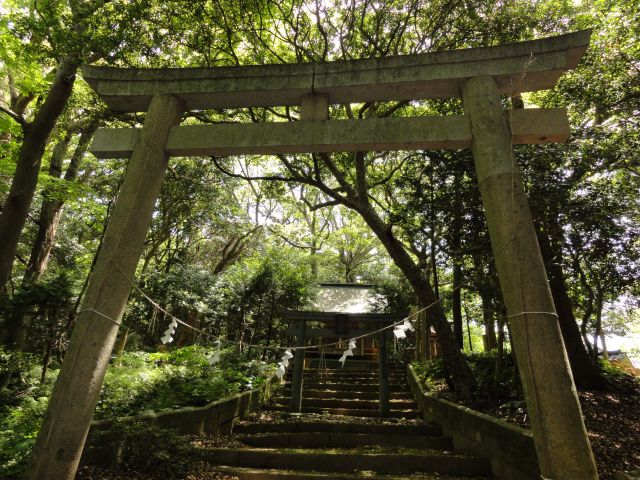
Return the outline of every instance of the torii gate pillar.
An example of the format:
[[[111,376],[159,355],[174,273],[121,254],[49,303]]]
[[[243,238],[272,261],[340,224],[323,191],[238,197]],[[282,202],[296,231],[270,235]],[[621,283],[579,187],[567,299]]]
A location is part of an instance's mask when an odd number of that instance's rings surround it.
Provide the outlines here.
[[[512,339],[524,390],[542,477],[555,480],[598,479],[595,462],[589,446],[575,386],[571,374],[543,261],[537,240],[519,169],[512,151],[512,137],[495,81],[491,76],[470,78],[463,86],[463,105],[471,126],[473,156],[503,297],[511,327]]]
[[[139,138],[127,168],[87,289],[73,332],[62,369],[54,386],[45,418],[41,428],[27,474],[28,480],[73,480],[91,421],[131,287],[128,278],[133,278],[164,177],[168,159],[165,148],[170,129],[179,122],[183,111],[182,102],[173,95],[155,95],[152,100]],[[61,418],[58,412],[65,412]]]

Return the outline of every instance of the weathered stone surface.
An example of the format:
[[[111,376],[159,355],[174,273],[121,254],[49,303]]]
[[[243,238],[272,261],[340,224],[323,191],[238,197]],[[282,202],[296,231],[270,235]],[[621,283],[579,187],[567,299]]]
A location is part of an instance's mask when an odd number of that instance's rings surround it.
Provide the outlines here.
[[[239,154],[265,154],[319,152],[409,150],[420,149],[458,149],[471,147],[471,130],[466,115],[396,118],[383,118],[360,120],[342,120],[239,124],[197,125],[174,127],[168,138],[166,151],[169,156],[210,155],[220,156]],[[565,142],[570,133],[566,109],[526,109],[504,112],[510,122],[514,144]],[[130,156],[140,130],[128,129],[98,129],[90,150],[97,158],[125,158]]]
[[[540,475],[535,448],[531,432],[503,421],[448,401],[434,398],[425,394],[412,367],[408,367],[408,381],[419,408],[426,420],[435,422],[442,427],[444,435],[452,437],[455,450],[472,452],[486,458],[490,461],[493,474],[499,479],[540,480]]]
[[[145,111],[153,94],[172,94],[181,97],[188,109],[291,105],[300,105],[302,95],[325,94],[332,104],[378,101],[457,97],[466,78],[481,75],[489,75],[495,78],[501,93],[510,93],[550,89],[564,71],[575,67],[588,46],[591,31],[587,30],[554,37],[498,46],[421,54],[310,64],[263,65],[232,67],[157,69],[123,69],[87,66],[83,67],[83,77],[114,111]]]
[[[326,94],[313,94],[311,95],[302,95],[300,103],[300,120],[328,120],[329,116],[329,96]]]
[[[556,480],[592,480],[598,478],[560,330],[542,256],[538,244],[519,168],[513,153],[509,126],[503,115],[500,96],[494,79],[489,76],[469,78],[464,87],[463,104],[469,119],[474,139],[472,148],[475,166],[501,290],[509,321],[512,343],[516,356],[542,476]]]
[[[286,433],[311,433],[315,432],[328,433],[354,433],[378,435],[393,435],[416,436],[422,435],[435,436],[442,435],[442,429],[438,426],[430,424],[411,425],[403,424],[382,424],[348,423],[306,422],[284,422],[282,423],[255,423],[239,424],[234,427],[234,433],[245,434]]]
[[[273,468],[322,471],[351,471],[356,470],[386,473],[436,472],[441,474],[458,475],[486,475],[490,473],[490,468],[487,461],[481,458],[455,455],[448,456],[429,453],[421,454],[377,454],[348,452],[332,453],[320,450],[312,452],[304,451],[283,452],[271,450],[260,450],[248,449],[214,449],[210,450],[207,458],[212,462],[228,466],[237,466],[261,468]]]
[[[261,400],[265,401],[271,396],[273,377],[256,389],[238,394],[228,398],[217,401],[203,407],[187,407],[175,410],[92,422],[87,439],[87,447],[83,453],[82,464],[108,464],[113,462],[113,455],[119,451],[119,445],[104,445],[96,444],[94,439],[97,433],[109,429],[115,421],[124,424],[131,424],[139,422],[174,430],[180,433],[188,433],[199,434],[203,433],[214,434],[230,434],[235,421],[245,416],[261,407]]]
[[[159,95],[154,98],[143,128],[138,138],[101,245],[73,331],[63,366],[53,389],[44,421],[39,433],[27,475],[32,480],[61,480],[74,478],[106,370],[131,286],[127,279],[133,278],[157,197],[160,191],[168,159],[163,149],[171,126],[179,122],[182,111],[181,101],[169,95]]]
[[[393,434],[337,433],[303,432],[301,433],[279,433],[245,436],[239,438],[242,442],[250,446],[267,448],[286,447],[317,448],[351,448],[370,445],[375,445],[395,448],[399,447],[417,449],[428,449],[452,450],[453,446],[450,438],[441,436],[403,435]]]

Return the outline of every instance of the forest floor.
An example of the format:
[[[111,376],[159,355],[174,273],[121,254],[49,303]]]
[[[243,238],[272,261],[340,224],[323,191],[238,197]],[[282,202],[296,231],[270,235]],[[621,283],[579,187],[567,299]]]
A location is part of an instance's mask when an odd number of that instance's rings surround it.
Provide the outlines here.
[[[589,438],[599,472],[600,480],[614,480],[616,471],[630,471],[640,468],[640,381],[629,380],[618,380],[615,385],[620,390],[614,391],[584,391],[578,392],[583,415]],[[517,408],[504,408],[505,402],[498,398],[491,401],[464,402],[466,406],[509,422],[524,428],[530,427],[525,405],[523,401],[516,402],[510,401],[508,405],[517,404]],[[436,395],[455,401],[449,393],[442,388]]]

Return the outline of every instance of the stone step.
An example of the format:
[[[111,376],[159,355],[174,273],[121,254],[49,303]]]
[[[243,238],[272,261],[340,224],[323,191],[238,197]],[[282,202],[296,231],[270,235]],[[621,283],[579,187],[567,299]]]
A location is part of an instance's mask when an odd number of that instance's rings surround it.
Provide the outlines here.
[[[325,381],[329,381],[337,383],[343,382],[352,383],[368,383],[366,382],[374,383],[372,382],[379,383],[379,378],[377,375],[365,376],[348,376],[328,375],[324,376],[312,374],[312,375],[304,374],[304,381],[315,381],[320,382]],[[391,383],[406,383],[406,376],[390,376],[387,380]]]
[[[304,376],[304,382],[315,382],[319,383],[323,382],[342,383],[352,384],[371,383],[380,383],[378,376],[364,377],[355,377],[317,376]],[[389,377],[387,382],[393,384],[405,384],[407,380],[403,377]]]
[[[302,396],[310,398],[336,398],[359,399],[379,399],[379,391],[373,391],[363,392],[351,390],[313,390],[304,388]],[[390,392],[390,399],[398,399],[413,400],[412,394],[408,392]]]
[[[338,423],[318,421],[286,421],[288,422],[270,423],[245,423],[241,422],[234,425],[233,430],[233,434],[294,433],[349,433],[379,435],[399,435],[415,437],[416,436],[438,436],[442,435],[442,430],[440,426],[427,424],[409,425],[405,424],[371,423]]]
[[[285,452],[269,449],[210,449],[202,452],[203,458],[217,465],[257,468],[334,472],[351,472],[358,470],[387,474],[426,472],[453,475],[466,475],[485,476],[490,474],[489,462],[485,459],[459,455],[445,455],[431,452],[373,453],[363,453],[337,449],[329,450],[289,450]]]
[[[440,436],[425,436],[390,434],[342,433],[330,433],[308,432],[306,433],[276,433],[245,435],[238,438],[247,445],[254,447],[274,448],[279,447],[324,448],[351,448],[374,445],[386,447],[401,447],[419,449],[453,450],[451,438]]]
[[[305,365],[305,371],[319,371],[342,372],[348,371],[361,372],[377,372],[379,368],[378,362],[371,362],[359,359],[352,362],[348,359],[344,366],[336,360],[331,360],[329,364],[326,367],[317,365],[315,358],[311,365]],[[389,365],[389,372],[401,372],[406,373],[406,367],[403,365],[393,366]]]
[[[378,418],[379,414],[378,410],[371,409],[351,408],[333,408],[311,407],[302,406],[301,413],[312,413],[349,416],[358,417],[371,417]],[[410,419],[421,418],[420,412],[416,410],[413,409],[409,410],[390,410],[389,418],[403,418]],[[275,411],[290,411],[290,404],[275,404],[269,408]]]
[[[308,389],[313,390],[325,390],[348,391],[358,391],[362,392],[379,391],[379,384],[371,382],[354,384],[346,383],[340,383],[324,381],[321,382],[303,381],[303,392]],[[408,386],[403,383],[389,383],[389,392],[408,392],[409,390]],[[290,391],[290,387],[285,389]]]
[[[362,471],[349,474],[348,473],[326,472],[317,472],[268,469],[261,469],[241,467],[215,466],[211,470],[242,480],[352,480],[356,480],[365,478],[368,480],[407,480],[407,476],[387,475],[378,475],[371,472]],[[464,476],[464,478],[448,476],[445,478],[438,474],[421,474],[419,480],[485,480],[489,477],[472,477]]]
[[[374,409],[379,409],[379,401],[376,399],[347,399],[325,398],[309,398],[306,391],[302,401],[302,407],[338,408]],[[415,409],[418,407],[413,400],[399,400],[395,399],[390,401],[390,408],[403,410],[410,409]],[[274,397],[275,404],[280,404],[287,405],[290,401],[290,397]]]
[[[373,377],[378,378],[379,374],[378,370],[351,370],[321,369],[304,369],[304,376],[321,376],[325,375],[330,376],[351,378],[354,377]],[[403,370],[396,370],[392,371],[389,371],[389,376],[406,378],[406,372]]]
[[[325,365],[327,369],[344,370],[358,369],[371,370],[377,370],[378,366],[377,360],[370,360],[355,358],[348,358],[343,367],[336,357],[335,359],[326,359]],[[307,367],[312,369],[315,368],[320,368],[320,359],[310,358],[307,363]]]

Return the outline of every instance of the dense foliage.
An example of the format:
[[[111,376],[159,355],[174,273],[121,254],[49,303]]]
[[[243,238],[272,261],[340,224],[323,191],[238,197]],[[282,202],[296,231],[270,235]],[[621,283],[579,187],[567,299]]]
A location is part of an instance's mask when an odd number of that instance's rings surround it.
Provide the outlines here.
[[[219,363],[211,365],[209,361],[215,351],[214,347],[189,346],[182,348],[149,353],[140,351],[128,352],[115,359],[113,365],[108,369],[100,399],[96,409],[95,418],[102,419],[164,411],[187,406],[202,406],[242,391],[260,386],[274,372],[274,365],[247,354],[238,354],[236,348],[224,348]],[[0,477],[15,478],[22,470],[31,450],[46,408],[51,388],[57,376],[58,370],[55,366],[49,369],[42,382],[42,370],[37,357],[26,353],[18,354],[0,350],[0,375],[12,369],[15,374],[9,388],[1,391],[0,414]]]
[[[515,147],[559,319],[575,331],[572,351],[583,352],[588,367],[578,386],[593,386],[608,369],[597,359],[612,335],[640,334],[640,115],[640,3],[636,0],[565,1],[499,0],[315,1],[104,0],[40,2],[5,0],[0,6],[0,336],[2,341],[0,382],[3,464],[7,469],[27,456],[68,343],[126,167],[126,161],[98,159],[86,152],[98,127],[140,127],[145,115],[109,112],[81,77],[81,63],[121,67],[191,67],[314,62],[369,58],[502,44],[592,28],[591,46],[576,70],[566,73],[552,90],[503,98],[505,108],[564,107],[573,127],[567,144]],[[461,359],[459,350],[492,352],[468,357],[471,367],[463,383],[485,395],[509,395],[520,388],[511,364],[508,326],[471,156],[469,151],[414,151],[299,155],[172,158],[155,209],[96,416],[101,417],[205,403],[245,387],[251,376],[260,378],[280,347],[288,343],[282,309],[307,309],[318,282],[372,282],[387,298],[376,307],[392,313],[430,304],[431,322],[446,333],[453,319],[454,359]],[[461,114],[460,99],[330,105],[333,119]],[[299,121],[298,107],[195,110],[184,115],[183,124]],[[209,368],[205,354],[212,338],[221,338],[229,347],[219,367]],[[173,345],[159,349],[159,340],[172,315],[195,328],[178,327]],[[463,359],[453,373],[466,372]]]

